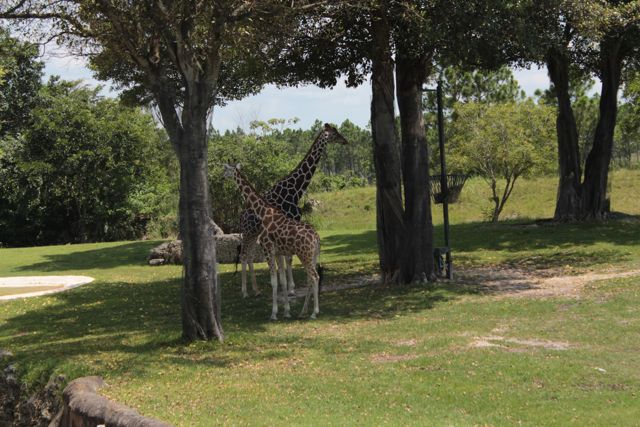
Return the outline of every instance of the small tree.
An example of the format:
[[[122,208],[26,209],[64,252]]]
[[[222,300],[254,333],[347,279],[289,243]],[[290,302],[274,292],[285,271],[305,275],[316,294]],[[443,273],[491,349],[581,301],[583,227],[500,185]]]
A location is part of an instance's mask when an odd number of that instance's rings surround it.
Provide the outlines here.
[[[476,103],[458,104],[456,108],[456,118],[453,123],[451,146],[453,164],[469,173],[476,174],[484,178],[491,188],[493,207],[491,217],[492,223],[497,221],[519,177],[537,172],[546,172],[552,170],[554,151],[554,111],[551,107],[537,105],[530,101],[520,103],[487,105]]]

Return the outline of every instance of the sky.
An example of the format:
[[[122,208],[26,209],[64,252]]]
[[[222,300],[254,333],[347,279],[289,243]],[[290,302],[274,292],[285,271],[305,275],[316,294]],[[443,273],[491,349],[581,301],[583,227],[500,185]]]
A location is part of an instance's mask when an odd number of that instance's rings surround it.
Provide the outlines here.
[[[334,89],[322,89],[312,86],[279,89],[274,86],[266,86],[261,93],[238,101],[233,101],[222,107],[216,107],[213,116],[213,127],[220,131],[231,130],[241,127],[246,130],[252,120],[267,120],[271,118],[291,119],[295,117],[301,120],[294,127],[309,128],[316,119],[325,122],[339,124],[347,119],[363,128],[369,123],[371,88],[369,82],[357,88],[348,88],[341,82]],[[96,81],[82,59],[71,57],[53,57],[44,57],[45,65],[45,76],[58,75],[67,80],[83,80],[88,86],[104,85],[103,94],[108,95],[112,94],[109,83]],[[515,78],[528,95],[533,95],[536,89],[546,89],[550,84],[545,68],[539,69],[535,67],[531,69],[514,69]]]

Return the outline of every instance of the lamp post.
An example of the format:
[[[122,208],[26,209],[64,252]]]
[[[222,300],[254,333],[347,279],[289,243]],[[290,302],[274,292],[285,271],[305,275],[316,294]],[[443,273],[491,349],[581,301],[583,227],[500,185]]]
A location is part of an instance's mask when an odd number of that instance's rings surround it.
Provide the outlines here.
[[[437,115],[439,142],[441,172],[440,176],[441,184],[441,190],[444,197],[443,202],[444,239],[446,254],[447,278],[453,279],[449,232],[448,192],[445,152],[444,124],[444,120],[442,96],[442,80],[439,78],[437,85],[436,93],[437,103]]]
[[[439,248],[435,248],[434,256],[438,259],[445,253],[446,275],[447,279],[453,279],[450,243],[449,212],[448,210],[449,198],[449,191],[447,179],[445,152],[444,119],[442,93],[442,79],[439,78],[436,89],[422,89],[425,91],[436,92],[438,137],[440,156],[440,190],[442,199],[443,209],[444,235],[444,247]],[[435,175],[430,178],[435,178]]]

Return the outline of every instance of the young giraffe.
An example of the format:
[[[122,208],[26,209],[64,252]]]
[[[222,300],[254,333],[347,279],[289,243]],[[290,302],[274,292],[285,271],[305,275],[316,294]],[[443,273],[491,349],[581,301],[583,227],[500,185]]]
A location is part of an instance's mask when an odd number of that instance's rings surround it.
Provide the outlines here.
[[[261,195],[270,205],[279,209],[290,218],[300,222],[301,214],[298,202],[305,193],[324,151],[329,143],[347,144],[346,139],[332,126],[325,124],[323,130],[317,137],[305,156],[294,170],[279,181],[269,190]],[[259,294],[253,267],[253,261],[258,239],[262,226],[261,221],[249,207],[242,212],[240,222],[240,230],[242,234],[242,241],[239,258],[242,265],[242,273],[241,280],[243,297],[248,297],[246,270],[248,265],[254,294]],[[286,264],[287,281],[288,293],[292,294],[295,287],[292,271],[291,257],[278,256],[276,260],[281,278],[284,264]]]
[[[264,249],[270,271],[272,290],[272,320],[277,320],[278,307],[277,303],[278,281],[276,266],[276,256],[280,254],[287,256],[295,255],[299,258],[307,273],[308,286],[313,290],[314,302],[314,308],[311,318],[315,319],[319,311],[318,291],[319,277],[316,267],[320,250],[320,237],[311,225],[291,219],[278,209],[272,206],[262,197],[258,194],[252,186],[241,174],[239,170],[239,165],[233,166],[224,164],[224,178],[234,179],[250,208],[261,221],[261,230],[257,238]],[[284,303],[284,318],[290,317],[290,310],[287,287],[280,272]],[[305,311],[308,300],[308,295],[302,311]]]

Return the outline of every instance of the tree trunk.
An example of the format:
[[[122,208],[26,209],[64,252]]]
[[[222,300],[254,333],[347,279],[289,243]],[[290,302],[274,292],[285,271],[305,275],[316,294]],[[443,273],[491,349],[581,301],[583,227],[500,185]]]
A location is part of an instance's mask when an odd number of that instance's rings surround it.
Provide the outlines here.
[[[374,40],[372,48],[372,88],[371,119],[374,161],[376,176],[376,218],[379,259],[383,282],[396,282],[400,266],[399,254],[403,235],[403,213],[402,204],[400,152],[394,117],[394,88],[393,65],[390,46],[390,27],[387,18],[387,0],[381,0],[378,7],[372,15],[372,32]]]
[[[405,235],[400,263],[400,281],[407,283],[415,281],[425,281],[433,278],[433,230],[429,192],[429,161],[422,106],[422,86],[426,78],[427,64],[425,58],[411,58],[402,54],[400,47],[396,56],[396,74],[397,98],[400,114],[402,149],[402,173],[405,205],[404,214],[404,229]]]
[[[605,219],[610,210],[610,205],[607,193],[608,174],[612,154],[618,104],[617,97],[621,81],[621,43],[619,39],[605,39],[601,44],[600,52],[602,56],[600,74],[602,85],[599,109],[599,120],[595,132],[593,146],[587,158],[585,166],[585,175],[583,185],[583,206],[581,218],[586,219]]]
[[[218,282],[214,234],[207,175],[207,153],[206,113],[200,117],[194,117],[183,113],[183,130],[178,149],[180,165],[180,200],[179,205],[180,229],[183,245],[183,255],[184,277],[181,296],[183,337],[188,340],[217,338],[222,341],[223,333],[220,318],[220,291]]]
[[[547,54],[547,66],[550,79],[554,86],[558,104],[558,112],[556,124],[557,131],[559,173],[559,180],[554,218],[559,221],[574,220],[580,215],[581,203],[581,174],[578,132],[569,94],[569,60],[563,52],[552,48]]]

